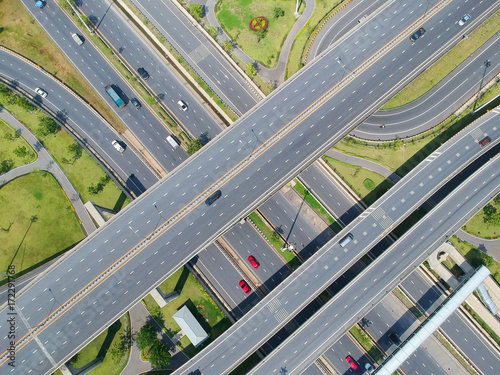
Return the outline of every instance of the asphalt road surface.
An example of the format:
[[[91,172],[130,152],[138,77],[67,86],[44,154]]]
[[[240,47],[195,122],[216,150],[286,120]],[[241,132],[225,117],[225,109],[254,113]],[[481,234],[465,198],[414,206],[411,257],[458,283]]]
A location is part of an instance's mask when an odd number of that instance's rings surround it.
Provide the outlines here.
[[[258,205],[266,194],[271,194],[295,173],[347,133],[353,125],[376,107],[385,93],[406,78],[410,79],[415,66],[422,67],[426,57],[416,51],[412,58],[403,55],[402,60],[395,58],[409,43],[405,34],[366,68],[360,70],[330,99],[311,109],[301,121],[286,128],[282,126],[295,119],[304,107],[303,101],[311,103],[321,98],[345,74],[342,65],[318,62],[312,65],[257,107],[238,124],[224,132],[220,143],[216,142],[195,155],[184,168],[166,178],[160,188],[153,189],[119,214],[117,218],[99,230],[99,234],[88,238],[58,267],[17,299],[17,311],[25,328],[20,328],[20,333],[35,326],[37,337],[19,350],[31,353],[40,342],[43,348],[22,365],[24,369],[33,368],[34,362],[39,372],[47,372],[94,337],[93,332],[102,330],[153,287],[163,280],[205,246]],[[448,176],[451,168],[464,163],[469,157],[477,155],[475,137],[468,137],[469,150],[449,159],[451,165],[442,165],[442,175]],[[439,41],[426,46],[427,54],[432,55],[455,34],[442,28],[433,35]],[[370,56],[385,44],[386,38],[374,39],[372,44],[366,45],[364,34],[360,34],[366,53]],[[217,186],[223,190],[222,198],[210,207],[203,206],[203,201]],[[144,245],[133,251],[161,222],[169,229],[161,236],[156,235]],[[388,64],[397,74],[375,79],[374,74]],[[256,142],[256,136],[262,144],[251,156],[245,147],[238,148],[240,141],[250,147]],[[244,173],[231,172],[231,179],[223,176],[244,159]],[[402,21],[395,17],[396,30],[392,32],[394,37],[410,20]],[[344,64],[355,67],[357,61],[347,56],[341,58]],[[325,77],[338,77],[322,81],[312,79],[321,73]],[[449,17],[457,17],[459,10],[447,9]],[[412,204],[403,204],[398,207],[406,212]],[[60,304],[65,306],[53,316],[54,308]],[[364,240],[358,245],[364,249],[371,240]],[[372,90],[362,89],[368,78]],[[269,141],[270,148],[263,149],[264,143]],[[351,105],[362,100],[363,106]],[[247,133],[252,127],[256,131],[251,135]],[[331,110],[340,115],[326,114]],[[67,305],[76,297],[78,302]],[[316,291],[319,284],[310,286]],[[299,150],[295,145],[298,141],[301,146]],[[99,259],[92,253],[98,251]],[[411,12],[408,6],[403,12]],[[400,217],[396,211],[392,217]],[[210,215],[204,217],[209,208]],[[62,279],[65,286],[58,283]],[[38,324],[45,321],[43,327]]]
[[[170,1],[157,2],[146,0],[136,0],[132,1],[148,20],[180,54],[227,106],[240,116],[249,110],[262,99],[259,95],[233,67],[219,51],[181,11]]]
[[[137,109],[129,102],[130,98],[137,96],[129,85],[116,70],[93,45],[91,40],[87,40],[80,46],[75,43],[71,36],[74,32],[82,34],[56,3],[48,2],[43,9],[36,8],[31,0],[22,0],[23,4],[39,24],[95,91],[110,107],[119,118],[165,170],[170,171],[187,159],[187,155],[181,147],[174,151],[165,138],[171,134],[166,125],[160,122],[157,116],[148,108],[144,102],[141,109]],[[119,109],[105,91],[106,85],[112,85],[127,105]]]

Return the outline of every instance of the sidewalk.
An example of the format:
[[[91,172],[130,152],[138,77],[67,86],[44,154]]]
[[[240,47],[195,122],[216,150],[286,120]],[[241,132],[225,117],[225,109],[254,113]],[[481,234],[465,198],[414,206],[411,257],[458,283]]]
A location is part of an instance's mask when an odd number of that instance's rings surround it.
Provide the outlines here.
[[[20,134],[31,146],[39,156],[35,162],[16,168],[0,176],[0,187],[16,178],[31,173],[36,168],[51,173],[58,182],[73,206],[78,217],[87,235],[93,232],[96,228],[79,195],[64,173],[52,158],[48,152],[38,140],[26,127],[10,114],[4,110],[0,110],[0,118],[6,122]]]

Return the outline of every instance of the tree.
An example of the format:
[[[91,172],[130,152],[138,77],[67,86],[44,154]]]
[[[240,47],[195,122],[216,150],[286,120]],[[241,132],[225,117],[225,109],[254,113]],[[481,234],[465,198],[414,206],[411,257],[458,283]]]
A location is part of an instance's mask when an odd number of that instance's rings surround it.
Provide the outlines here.
[[[201,5],[199,4],[191,4],[189,7],[189,11],[196,20],[199,21],[201,18],[203,14],[203,9]]]
[[[12,159],[9,159],[1,161],[0,166],[0,173],[5,173],[12,169],[15,163],[14,162]]]
[[[156,369],[160,369],[165,367],[169,365],[170,363],[171,356],[166,346],[158,340],[156,340],[149,351],[150,357],[151,366]]]
[[[225,40],[222,44],[222,48],[227,52],[229,53],[230,52],[234,49],[234,45],[231,41],[227,40]]]
[[[12,132],[14,133],[8,132],[7,131],[4,135],[4,138],[7,140],[12,141],[20,137],[20,134],[16,131]]]
[[[13,153],[18,157],[22,158],[30,154],[25,146],[18,146],[17,148],[13,150]]]
[[[252,62],[252,63],[247,64],[245,68],[246,73],[252,78],[257,74],[257,70],[255,66],[255,63]]]
[[[489,204],[488,204],[483,208],[484,222],[486,223],[495,221],[497,210],[493,205]]]
[[[209,34],[215,39],[219,33],[218,28],[215,26],[211,26],[208,31]]]
[[[45,136],[56,133],[60,130],[60,126],[51,118],[47,117],[42,117],[39,122],[40,126],[40,133]]]
[[[274,18],[278,18],[284,16],[285,14],[284,10],[281,8],[278,7],[274,8]]]
[[[197,138],[188,143],[187,148],[187,152],[190,156],[197,152],[198,150],[202,148],[203,145],[202,144],[199,138]]]
[[[23,109],[28,111],[32,111],[34,108],[34,106],[30,103],[28,99],[24,97],[16,96],[15,99],[17,105]]]
[[[130,335],[125,333],[122,333],[119,339],[113,346],[109,351],[111,358],[115,363],[119,363],[126,353],[129,346],[130,339]]]
[[[157,340],[156,333],[155,331],[152,323],[149,323],[141,327],[140,331],[136,333],[134,340],[137,346],[140,350],[143,350],[151,347]]]
[[[68,146],[68,150],[72,155],[73,153],[73,160],[75,160],[79,159],[82,155],[82,148],[78,143],[74,142]]]

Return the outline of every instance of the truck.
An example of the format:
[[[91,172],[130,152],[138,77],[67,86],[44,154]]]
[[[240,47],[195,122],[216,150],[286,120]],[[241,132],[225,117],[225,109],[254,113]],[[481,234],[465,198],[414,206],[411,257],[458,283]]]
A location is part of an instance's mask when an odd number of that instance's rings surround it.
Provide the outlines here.
[[[45,6],[45,2],[40,0],[36,1],[35,0],[35,5],[41,9],[42,8]]]
[[[121,108],[125,106],[125,103],[111,86],[112,85],[109,85],[105,87],[105,89],[108,94],[118,107]]]

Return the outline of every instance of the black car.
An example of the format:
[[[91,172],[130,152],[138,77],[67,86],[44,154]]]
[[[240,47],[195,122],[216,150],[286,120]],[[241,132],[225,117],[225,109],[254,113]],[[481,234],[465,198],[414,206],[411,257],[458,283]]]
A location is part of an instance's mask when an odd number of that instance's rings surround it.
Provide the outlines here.
[[[423,35],[427,31],[423,28],[419,28],[410,38],[411,41],[414,42]]]
[[[388,338],[389,342],[397,346],[400,345],[401,341],[398,336],[394,332],[390,332],[388,335]]]
[[[142,68],[138,68],[138,72],[141,76],[143,79],[147,79],[149,78],[149,74],[148,73],[145,69],[141,67]]]
[[[131,98],[130,100],[131,102],[136,108],[137,109],[141,108],[141,105],[139,101],[135,98]]]
[[[209,206],[215,202],[215,201],[221,197],[221,192],[222,191],[218,190],[215,192],[206,199],[205,203],[208,207]]]

